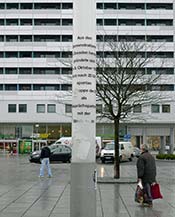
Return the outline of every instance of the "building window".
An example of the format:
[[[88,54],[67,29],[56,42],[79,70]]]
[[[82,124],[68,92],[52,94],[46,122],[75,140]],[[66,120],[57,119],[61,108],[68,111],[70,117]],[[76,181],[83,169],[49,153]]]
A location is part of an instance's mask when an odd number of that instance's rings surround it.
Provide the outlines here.
[[[7,35],[6,38],[6,42],[18,42],[18,36],[16,35]]]
[[[27,104],[19,104],[19,108],[18,109],[19,113],[26,113],[27,111]]]
[[[17,74],[17,68],[5,68],[5,74]]]
[[[156,104],[152,104],[151,107],[151,112],[154,113],[160,113],[160,105]]]
[[[61,90],[64,91],[71,91],[72,89],[72,85],[70,84],[61,84]]]
[[[33,4],[31,3],[21,3],[20,5],[20,9],[25,10],[29,10],[33,8]]]
[[[31,84],[19,84],[19,90],[24,91],[32,90],[31,89]]]
[[[50,113],[56,113],[56,105],[54,104],[48,104],[47,107],[47,112]]]
[[[72,9],[73,7],[73,3],[62,3],[62,9]]]
[[[37,104],[37,113],[45,113],[45,104]]]
[[[31,74],[33,72],[31,70],[33,69],[30,68],[19,68],[19,74]]]
[[[15,10],[19,8],[19,7],[18,3],[7,3],[6,6],[7,9],[14,9]]]
[[[65,113],[72,113],[72,105],[70,104],[66,104],[65,107]]]
[[[16,113],[16,104],[8,104],[8,112],[11,113]]]
[[[127,104],[122,107],[122,112],[125,113],[130,113],[131,111],[131,105],[129,104]]]
[[[116,26],[117,24],[117,20],[115,19],[105,19],[104,21],[104,25],[107,26]]]
[[[115,3],[104,3],[104,9],[117,9],[117,4]]]
[[[30,35],[21,35],[20,37],[20,41],[23,42],[32,42],[32,36]]]
[[[142,111],[142,106],[138,104],[139,105],[135,105],[133,108],[133,113],[141,113]]]
[[[102,104],[97,104],[96,107],[96,113],[101,114],[102,112]]]
[[[162,113],[170,113],[170,105],[169,104],[166,104],[162,105]]]
[[[18,19],[6,19],[6,25],[18,25]]]
[[[17,85],[15,84],[5,84],[5,90],[10,91],[16,91],[17,89]]]

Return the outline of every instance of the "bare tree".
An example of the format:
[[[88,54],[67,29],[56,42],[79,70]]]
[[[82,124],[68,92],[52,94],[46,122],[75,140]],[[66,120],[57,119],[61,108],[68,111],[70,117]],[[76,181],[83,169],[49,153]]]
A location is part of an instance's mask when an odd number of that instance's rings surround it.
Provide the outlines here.
[[[145,43],[132,42],[128,42],[124,41],[120,42],[109,41],[102,44],[102,46],[98,48],[97,57],[97,97],[104,103],[106,110],[102,113],[102,117],[106,117],[114,122],[114,143],[115,147],[114,166],[114,178],[120,178],[120,170],[119,147],[119,129],[121,120],[125,120],[133,117],[130,112],[132,108],[139,106],[148,105],[161,99],[157,91],[155,92],[153,91],[156,87],[158,81],[161,75],[148,75],[145,71],[146,66],[154,61],[154,57],[156,54],[156,50],[153,51],[151,47],[147,47]]]

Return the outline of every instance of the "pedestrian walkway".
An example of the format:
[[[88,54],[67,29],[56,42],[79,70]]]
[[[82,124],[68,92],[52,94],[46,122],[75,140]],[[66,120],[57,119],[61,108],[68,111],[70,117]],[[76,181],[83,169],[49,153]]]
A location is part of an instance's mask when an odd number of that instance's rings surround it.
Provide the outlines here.
[[[70,217],[70,164],[51,164],[53,174],[53,178],[47,178],[47,176],[41,179],[38,176],[40,165],[38,164],[33,164],[29,163],[27,156],[0,156],[0,217]],[[143,207],[134,202],[134,194],[136,186],[136,171],[135,162],[123,163],[121,165],[121,180],[129,180],[132,182],[112,183],[99,182],[97,190],[97,217],[175,217],[175,171],[174,162],[167,161],[163,162],[159,162],[157,162],[158,174],[158,181],[161,186],[161,190],[164,197],[163,200],[158,200],[154,202],[153,208]],[[97,167],[99,179],[111,179],[113,175],[113,164],[97,164]]]

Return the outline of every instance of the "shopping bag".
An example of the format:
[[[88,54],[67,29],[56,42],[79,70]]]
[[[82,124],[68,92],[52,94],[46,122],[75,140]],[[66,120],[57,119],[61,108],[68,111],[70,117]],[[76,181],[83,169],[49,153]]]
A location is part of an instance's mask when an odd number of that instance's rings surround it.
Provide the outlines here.
[[[153,201],[155,199],[162,199],[163,197],[160,191],[160,185],[157,183],[155,183],[151,185],[151,193]]]
[[[139,181],[136,188],[135,195],[135,202],[139,203],[143,203],[143,198],[144,194],[143,191],[143,187],[141,181]]]

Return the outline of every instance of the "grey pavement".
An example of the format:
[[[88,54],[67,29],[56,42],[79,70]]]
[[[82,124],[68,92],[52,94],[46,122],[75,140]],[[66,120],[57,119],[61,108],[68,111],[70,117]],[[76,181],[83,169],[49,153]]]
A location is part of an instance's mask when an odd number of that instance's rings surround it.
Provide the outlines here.
[[[16,156],[0,155],[0,217],[70,217],[70,164],[51,164],[53,174],[53,178],[38,178],[39,169],[40,165],[29,163],[27,156]],[[97,163],[97,168],[99,180],[97,187],[97,217],[175,217],[175,162],[169,161],[157,161],[157,180],[161,186],[161,191],[164,197],[162,200],[155,200],[152,208],[139,206],[134,200],[134,196],[136,185],[136,171],[136,159],[132,162],[127,162],[121,163],[121,177],[118,183],[103,182],[103,180],[111,180],[113,175],[113,165]]]

